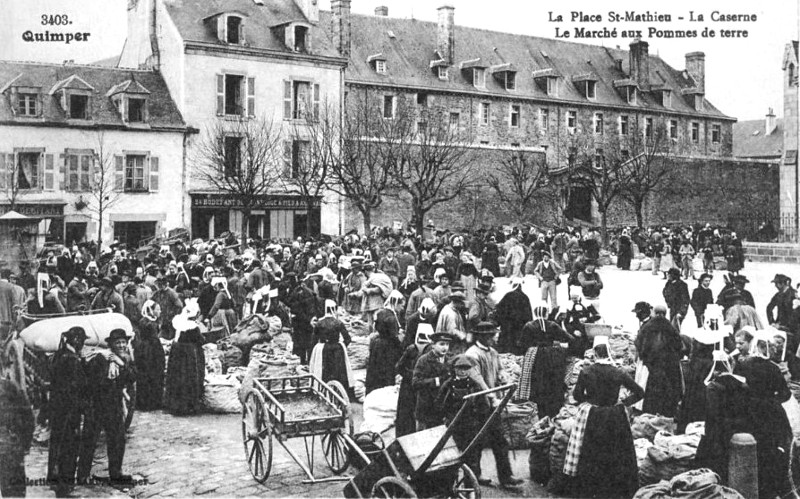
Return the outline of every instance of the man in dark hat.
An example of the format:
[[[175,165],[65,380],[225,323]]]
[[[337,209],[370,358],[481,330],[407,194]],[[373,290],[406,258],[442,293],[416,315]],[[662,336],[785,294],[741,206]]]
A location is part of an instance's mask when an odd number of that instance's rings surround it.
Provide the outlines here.
[[[415,365],[412,378],[412,386],[417,395],[414,417],[416,418],[417,432],[432,427],[443,424],[443,415],[434,402],[441,387],[452,375],[450,362],[453,357],[448,354],[452,337],[444,333],[435,333],[430,336],[431,346],[430,350],[420,356]]]
[[[791,279],[787,276],[783,274],[776,274],[771,282],[775,285],[777,291],[769,303],[766,308],[766,313],[769,324],[781,326],[788,328],[791,326],[791,317],[793,309],[793,301],[796,297],[796,293],[791,284]]]
[[[482,322],[477,325],[472,332],[476,342],[463,354],[477,370],[479,384],[489,389],[503,385],[502,372],[499,354],[494,348],[499,331],[496,325],[491,322]],[[488,429],[482,441],[491,448],[495,460],[500,486],[506,490],[517,491],[517,487],[522,481],[513,476],[508,454],[509,450],[509,445],[502,431],[499,418]],[[482,478],[480,458],[472,463],[476,466],[473,470],[480,483],[485,485],[491,482]],[[501,401],[501,395],[496,392],[488,396],[492,407],[496,406]]]
[[[640,323],[640,326],[646,322],[651,318],[652,312],[652,307],[649,303],[644,301],[641,301],[636,303],[632,311],[636,316]]]
[[[94,356],[89,362],[88,369],[92,396],[91,415],[87,416],[85,425],[86,441],[91,443],[82,448],[79,473],[79,477],[86,477],[91,470],[96,444],[101,431],[106,433],[109,479],[112,484],[126,485],[132,483],[132,476],[121,473],[125,449],[125,426],[127,411],[123,401],[136,379],[136,372],[128,348],[128,338],[124,329],[113,329],[105,340],[110,349]]]
[[[690,302],[695,315],[698,328],[702,328],[704,321],[704,314],[707,306],[714,303],[713,294],[710,288],[710,283],[712,279],[711,274],[703,273],[698,280],[698,286],[693,291]]]
[[[668,272],[668,280],[663,289],[662,293],[670,312],[670,319],[677,328],[679,328],[687,314],[690,301],[688,286],[681,278],[681,273],[679,269],[672,267]]]
[[[86,334],[83,328],[75,326],[62,334],[58,351],[54,355],[50,372],[52,381],[48,408],[51,430],[49,445],[48,470],[47,477],[49,481],[56,481],[56,495],[62,497],[67,494],[75,482],[79,448],[81,448],[81,418],[86,414],[89,405],[87,376],[81,354],[86,338]]]
[[[100,290],[92,302],[91,309],[94,310],[109,308],[116,313],[124,313],[124,302],[121,296],[116,292],[112,278],[105,277],[100,280]]]
[[[717,304],[722,306],[725,313],[727,313],[728,309],[734,304],[734,300],[730,297],[734,293],[738,294],[746,305],[755,308],[754,300],[752,295],[749,291],[745,289],[745,285],[750,282],[746,276],[740,274],[736,275],[732,275],[728,274],[723,277],[726,284],[720,292],[717,298]]]

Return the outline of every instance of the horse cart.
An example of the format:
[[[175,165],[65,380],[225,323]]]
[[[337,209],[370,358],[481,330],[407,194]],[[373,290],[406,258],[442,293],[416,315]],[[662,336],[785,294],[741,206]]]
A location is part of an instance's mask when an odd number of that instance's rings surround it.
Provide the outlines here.
[[[340,475],[349,467],[352,451],[368,462],[367,457],[352,440],[353,422],[348,395],[344,387],[337,381],[324,382],[312,373],[303,375],[272,378],[256,378],[244,398],[242,424],[242,434],[245,452],[251,474],[261,484],[268,479],[272,468],[273,438],[278,442],[309,478],[302,483],[312,483],[349,480],[344,475],[317,479],[314,475],[315,438],[320,437],[324,458],[331,471],[336,475]],[[287,439],[303,437],[306,454],[306,463],[287,444]]]
[[[480,486],[474,473],[463,461],[464,456],[472,452],[475,447],[483,444],[483,437],[490,425],[494,424],[516,390],[515,383],[467,395],[464,404],[447,426],[442,425],[400,437],[373,455],[373,459],[347,483],[344,489],[344,496],[351,498],[374,497],[389,498],[448,497],[478,499],[481,495]],[[463,451],[458,448],[452,436],[460,421],[477,399],[496,392],[505,392],[503,397],[478,432]]]
[[[6,343],[2,345],[2,376],[11,378],[24,390],[35,407],[40,408],[45,405],[50,384],[50,360],[59,347],[62,333],[75,326],[83,327],[87,335],[84,352],[90,352],[98,348],[107,348],[105,340],[113,329],[123,329],[130,340],[134,335],[132,326],[128,318],[122,314],[114,313],[109,309],[93,311],[46,315],[32,315],[21,312],[19,323],[21,330],[13,332]],[[127,390],[125,401],[126,427],[130,426],[134,413],[136,393],[135,384]]]

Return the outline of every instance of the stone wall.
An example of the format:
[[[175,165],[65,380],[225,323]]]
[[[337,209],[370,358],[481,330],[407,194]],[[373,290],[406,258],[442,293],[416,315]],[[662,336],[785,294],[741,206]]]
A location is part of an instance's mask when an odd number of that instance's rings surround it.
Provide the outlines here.
[[[800,263],[800,245],[785,243],[757,243],[747,242],[743,244],[745,256],[748,261],[761,262],[784,263]]]

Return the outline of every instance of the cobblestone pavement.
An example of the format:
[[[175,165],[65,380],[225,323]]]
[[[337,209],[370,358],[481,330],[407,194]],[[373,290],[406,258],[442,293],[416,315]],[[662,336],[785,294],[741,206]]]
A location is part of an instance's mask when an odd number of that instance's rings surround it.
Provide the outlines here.
[[[76,488],[75,497],[179,497],[202,494],[208,497],[255,496],[280,497],[341,497],[343,483],[303,484],[304,474],[279,445],[274,443],[272,474],[264,485],[259,485],[249,474],[241,440],[241,416],[237,414],[217,415],[206,414],[192,417],[176,417],[159,411],[150,413],[137,413],[129,435],[123,470],[144,482],[125,492],[103,485]],[[647,272],[623,272],[611,266],[599,270],[606,284],[601,297],[601,312],[609,323],[622,325],[626,330],[636,330],[635,318],[630,311],[637,300],[648,300],[653,304],[664,302],[660,295],[665,281]],[[748,264],[744,272],[752,282],[747,286],[754,295],[759,313],[764,318],[764,308],[775,290],[769,281],[775,273],[782,272],[798,280],[798,265]],[[41,479],[46,475],[47,447],[34,446],[27,460],[28,478]],[[517,451],[512,460],[515,476],[528,479],[528,451]],[[526,480],[519,497],[550,497],[544,489]],[[93,472],[99,475],[107,475],[105,445],[99,445]],[[495,469],[491,452],[486,450],[483,457],[483,469],[496,483]],[[53,492],[45,486],[33,486],[27,490],[30,497],[54,497]],[[316,471],[322,476],[331,476],[318,447]],[[483,487],[484,497],[503,497],[513,495],[493,487]],[[535,303],[539,300],[533,279],[527,278],[524,288]],[[295,453],[304,457],[303,439],[293,439],[288,442]],[[723,285],[720,271],[711,282],[715,297]],[[559,299],[566,303],[567,290],[564,282],[559,288]],[[354,404],[357,429],[359,425],[361,405]],[[685,324],[692,325],[693,319],[687,316]],[[690,281],[690,288],[696,287],[696,281]],[[505,284],[499,279],[499,288]]]
[[[211,497],[342,497],[343,482],[308,484],[301,483],[307,477],[280,445],[274,442],[272,472],[265,484],[258,484],[250,474],[245,460],[241,436],[241,416],[236,414],[215,415],[207,414],[190,417],[178,417],[159,411],[136,414],[128,439],[123,470],[142,482],[128,491],[122,491],[100,484],[78,487],[73,491],[73,497],[182,497],[196,495]],[[35,445],[29,454],[26,467],[29,479],[40,479],[46,475],[47,447]],[[513,461],[516,477],[528,478],[528,451],[517,451]],[[93,474],[107,476],[105,445],[101,442],[96,453]],[[543,488],[526,481],[520,494],[513,494],[522,497],[549,497]],[[325,463],[317,442],[315,470],[322,477],[332,476]],[[45,486],[28,487],[28,497],[55,497],[54,492]],[[488,449],[484,455],[483,469],[496,481],[492,454]],[[289,441],[290,448],[302,459],[305,455],[303,440],[299,438]],[[484,497],[510,496],[508,492],[492,487],[483,487]],[[361,405],[354,404],[357,413]]]

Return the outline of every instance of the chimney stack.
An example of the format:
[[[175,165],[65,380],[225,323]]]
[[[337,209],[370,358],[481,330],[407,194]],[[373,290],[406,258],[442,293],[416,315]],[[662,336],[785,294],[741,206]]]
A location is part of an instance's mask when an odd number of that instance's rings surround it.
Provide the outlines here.
[[[349,58],[351,47],[351,0],[331,0],[331,33],[334,45],[342,57]]]
[[[380,16],[387,17],[388,15],[388,6],[377,6],[374,11],[376,16]]]
[[[443,5],[437,9],[438,14],[437,48],[441,57],[448,65],[452,65],[454,60],[454,47],[455,43],[454,36],[454,7],[450,5]]]
[[[703,94],[705,93],[704,87],[705,81],[705,54],[702,52],[693,52],[685,54],[685,68],[694,81],[697,89]]]
[[[765,135],[769,135],[775,131],[776,127],[776,118],[772,108],[769,108],[768,112],[766,115],[765,126],[766,124]]]
[[[638,38],[630,44],[629,57],[630,74],[631,78],[637,85],[640,90],[646,92],[650,90],[649,71],[649,43]]]

